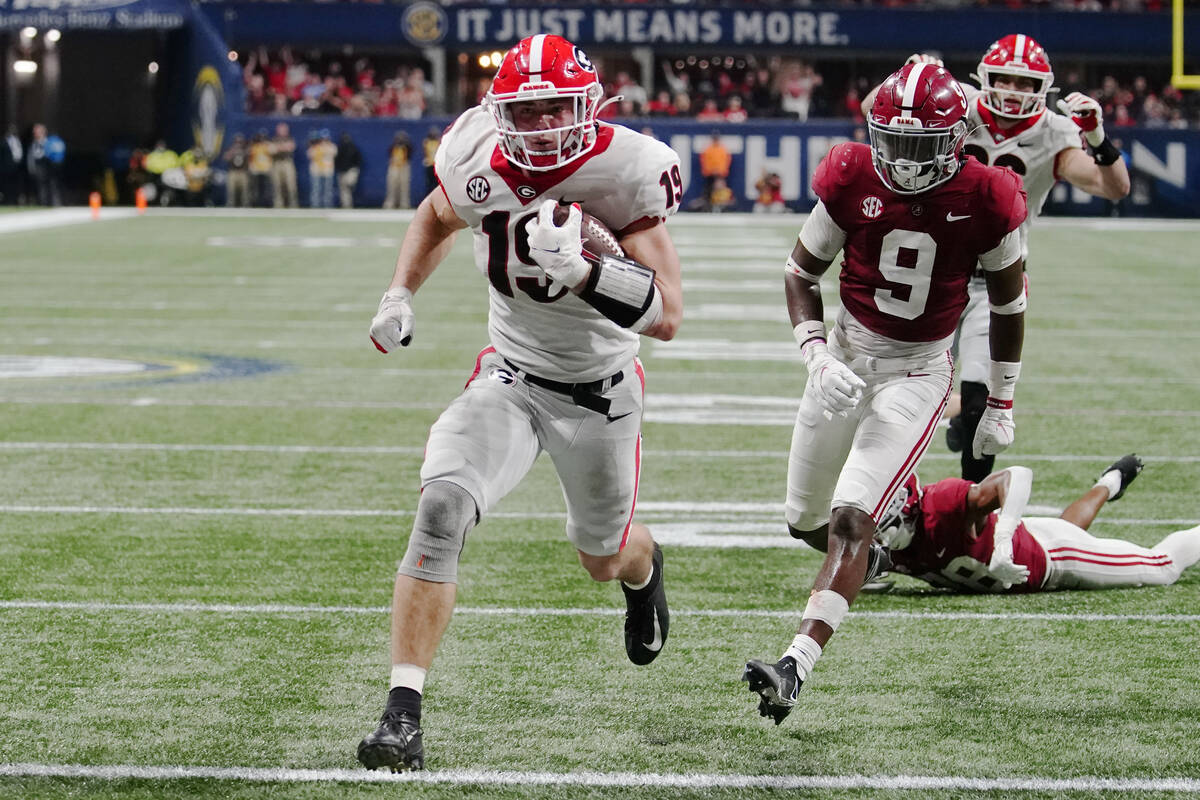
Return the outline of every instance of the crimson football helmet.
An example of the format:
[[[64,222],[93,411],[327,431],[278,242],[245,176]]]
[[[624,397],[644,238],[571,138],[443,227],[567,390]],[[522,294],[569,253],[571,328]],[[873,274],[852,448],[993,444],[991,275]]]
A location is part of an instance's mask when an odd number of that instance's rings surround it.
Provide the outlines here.
[[[1047,93],[1053,84],[1053,75],[1047,55],[1041,45],[1031,37],[1023,34],[1010,34],[992,44],[979,63],[975,77],[981,88],[983,105],[994,114],[1009,118],[1023,119],[1037,115],[1045,109]],[[1033,82],[1033,91],[995,87],[995,80],[1005,79],[1026,78]]]
[[[595,119],[604,93],[595,68],[584,52],[564,38],[556,35],[540,34],[525,38],[507,52],[484,99],[496,122],[501,152],[511,163],[526,170],[541,171],[556,169],[581,157],[595,145],[597,134]],[[545,114],[532,125],[528,119],[518,119],[522,102],[563,100],[570,101],[573,111],[560,115]]]
[[[899,194],[914,194],[928,190],[952,178],[961,165],[963,144],[968,131],[966,120],[968,106],[962,87],[947,70],[934,64],[921,62],[907,65],[887,78],[879,88],[868,119],[868,132],[875,170],[884,184]]]
[[[917,518],[919,514],[921,489],[917,474],[912,473],[881,514],[877,529],[877,538],[889,549],[902,550],[910,544],[915,532]]]

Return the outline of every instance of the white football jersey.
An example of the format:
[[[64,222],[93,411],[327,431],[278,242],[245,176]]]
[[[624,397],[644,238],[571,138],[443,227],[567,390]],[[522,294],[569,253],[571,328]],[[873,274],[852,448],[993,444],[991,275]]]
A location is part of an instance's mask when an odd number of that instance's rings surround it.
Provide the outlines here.
[[[619,237],[661,221],[677,210],[682,191],[677,154],[665,144],[624,127],[600,123],[596,144],[584,157],[551,172],[525,172],[509,163],[499,151],[494,119],[488,110],[478,105],[463,113],[444,134],[434,162],[438,179],[456,214],[472,228],[476,266],[489,281],[489,333],[492,345],[503,356],[532,374],[564,382],[583,382],[605,378],[624,366],[638,351],[640,336],[610,321],[562,285],[549,280],[531,258],[525,226],[546,198],[575,203],[608,225]]]
[[[1027,199],[1028,216],[1020,228],[1022,255],[1028,257],[1028,227],[1039,214],[1049,193],[1057,180],[1055,169],[1056,158],[1061,151],[1072,148],[1083,148],[1080,131],[1070,118],[1045,110],[1036,117],[1021,121],[1007,132],[987,125],[990,114],[979,102],[981,90],[963,85],[969,106],[968,123],[970,129],[964,151],[986,164],[1010,168],[1021,176]]]

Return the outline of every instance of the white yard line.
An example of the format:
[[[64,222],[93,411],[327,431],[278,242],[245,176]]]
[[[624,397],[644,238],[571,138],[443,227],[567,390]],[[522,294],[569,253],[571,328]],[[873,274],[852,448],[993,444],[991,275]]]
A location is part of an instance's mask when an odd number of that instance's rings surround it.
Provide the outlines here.
[[[0,513],[23,514],[70,514],[79,515],[102,514],[198,516],[297,517],[334,517],[357,518],[380,517],[409,517],[416,513],[413,509],[335,509],[236,507],[149,507],[106,505],[66,505],[0,504]],[[699,503],[683,501],[648,501],[637,504],[638,515],[648,521],[673,521],[684,515],[763,515],[782,518],[784,511],[783,503]],[[1099,521],[1106,525],[1145,526],[1194,526],[1196,519],[1105,518]],[[565,519],[565,511],[491,511],[485,516],[489,519]],[[721,521],[713,521],[709,527],[717,531],[721,526]],[[1041,513],[1054,513],[1052,508],[1040,508]]]
[[[1200,779],[1179,777],[1141,778],[1109,778],[1098,776],[1055,778],[1033,776],[1006,778],[983,778],[964,776],[905,775],[885,776],[839,775],[764,775],[705,773],[659,773],[582,771],[563,773],[535,771],[460,769],[436,770],[400,774],[360,769],[306,769],[170,765],[94,765],[17,763],[0,765],[0,776],[15,777],[75,778],[106,780],[175,780],[204,779],[261,783],[391,783],[464,786],[579,786],[597,788],[744,789],[786,790],[857,789],[939,791],[1111,792],[1115,793],[1154,792],[1200,793]]]
[[[1008,778],[983,778],[963,776],[766,775],[707,773],[660,773],[579,771],[566,773],[535,771],[460,769],[436,770],[398,774],[360,769],[305,769],[242,767],[127,765],[92,765],[17,763],[0,765],[0,776],[18,777],[75,778],[106,780],[179,780],[204,779],[260,783],[388,783],[465,786],[579,786],[597,788],[621,788],[823,790],[875,789],[880,790],[945,791],[1111,792],[1115,793],[1154,792],[1200,793],[1200,778],[1109,778],[1098,776],[1055,778],[1032,776]]]
[[[18,212],[0,215],[0,234],[16,233],[70,225],[89,223],[93,222],[90,209],[85,207],[70,207],[47,210]],[[135,215],[135,210],[124,208],[102,209],[98,222],[126,219]]]
[[[64,611],[174,614],[183,613],[205,613],[229,615],[380,615],[391,612],[388,606],[336,606],[269,604],[149,603],[121,603],[68,601],[0,600],[0,611]],[[891,610],[887,611],[850,611],[850,617],[866,619],[903,619],[919,621],[956,620],[1001,621],[1200,623],[1200,614],[1120,614],[1053,612],[922,612]],[[460,607],[454,609],[456,615],[471,616],[527,618],[532,617],[603,617],[624,615],[624,608],[472,607]],[[702,618],[742,618],[793,619],[802,613],[802,609],[777,610],[765,609],[672,609],[673,615]]]

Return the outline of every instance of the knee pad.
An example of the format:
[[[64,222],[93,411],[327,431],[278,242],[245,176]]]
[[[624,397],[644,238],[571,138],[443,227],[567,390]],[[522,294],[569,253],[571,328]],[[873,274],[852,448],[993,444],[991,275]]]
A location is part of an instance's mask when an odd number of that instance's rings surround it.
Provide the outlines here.
[[[457,578],[457,565],[467,531],[477,523],[476,503],[465,489],[448,481],[435,481],[426,485],[422,491],[412,532],[405,555],[398,569],[400,573],[423,580],[442,583],[455,583]]]

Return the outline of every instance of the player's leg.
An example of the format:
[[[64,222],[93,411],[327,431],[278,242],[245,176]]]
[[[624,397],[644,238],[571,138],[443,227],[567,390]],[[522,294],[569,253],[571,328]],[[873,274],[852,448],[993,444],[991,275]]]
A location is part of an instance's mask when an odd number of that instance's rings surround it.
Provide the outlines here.
[[[758,661],[748,662],[743,678],[760,697],[759,714],[772,717],[778,725],[791,710],[800,687],[859,592],[869,567],[878,518],[919,462],[930,443],[948,399],[952,371],[947,360],[933,365],[929,374],[915,378],[878,378],[870,382],[848,432],[850,446],[832,493],[826,557],[817,576],[797,633],[783,657],[773,665]],[[806,430],[816,419],[805,420],[803,400],[792,445],[795,462],[789,465],[788,522],[801,530],[811,530],[815,508],[807,498],[802,481],[793,486],[793,471],[817,480],[811,466],[826,434]],[[844,441],[827,442],[835,453],[846,446]]]
[[[957,349],[960,377],[960,411],[957,417],[951,417],[948,444],[953,437],[961,448],[961,477],[978,483],[993,471],[995,459],[991,455],[976,460],[973,453],[973,438],[985,408],[988,390],[986,383],[990,361],[989,329],[990,315],[985,283],[973,279],[968,287],[969,301],[961,320],[958,335]]]
[[[1120,499],[1128,487],[1142,470],[1143,462],[1133,453],[1119,459],[1102,472],[1096,484],[1062,513],[1059,517],[1070,522],[1086,531],[1090,526],[1105,503]]]
[[[640,431],[644,386],[640,363],[635,361],[624,370],[625,379],[604,396],[613,404],[606,415],[573,404],[569,398],[548,393],[534,393],[540,412],[542,441],[556,468],[568,510],[567,536],[577,550],[580,563],[595,581],[619,580],[626,600],[625,641],[628,658],[640,666],[656,659],[669,632],[669,613],[663,579],[663,556],[647,528],[633,520],[640,475],[641,445]]]
[[[540,451],[522,384],[516,384],[510,373],[497,369],[490,358],[482,359],[482,371],[440,417],[431,430],[422,471],[422,491],[406,553],[399,568],[394,587],[391,632],[392,670],[387,705],[379,726],[359,743],[358,758],[367,768],[423,769],[424,759],[420,722],[424,681],[454,608],[458,561],[466,534],[482,516],[526,475]]]
[[[1186,564],[1176,560],[1174,551],[1146,548],[1125,540],[1096,537],[1062,518],[1022,518],[1023,524],[1045,550],[1048,558],[1048,575],[1043,588],[1047,590],[1123,588],[1147,585],[1167,585],[1175,581]]]

